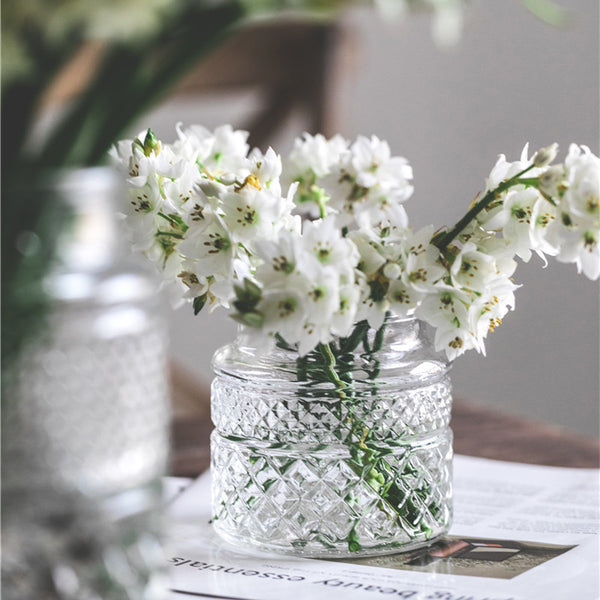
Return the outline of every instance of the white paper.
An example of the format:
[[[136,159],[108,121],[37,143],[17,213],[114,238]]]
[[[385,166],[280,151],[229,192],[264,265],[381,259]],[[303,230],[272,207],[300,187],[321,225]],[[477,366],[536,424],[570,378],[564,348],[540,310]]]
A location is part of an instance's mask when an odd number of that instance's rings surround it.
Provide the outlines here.
[[[172,600],[191,598],[215,598],[239,600],[284,600],[290,597],[305,600],[355,600],[385,598],[422,600],[600,600],[599,551],[599,470],[542,467],[456,456],[454,460],[454,524],[446,541],[427,550],[390,556],[332,561],[294,558],[254,552],[222,542],[210,528],[210,479],[208,473],[195,481],[172,502],[167,511],[170,535],[170,570],[172,578]]]
[[[192,479],[184,477],[176,477],[170,476],[162,478],[162,494],[163,502],[167,504],[174,501],[176,497],[180,494],[192,483]]]

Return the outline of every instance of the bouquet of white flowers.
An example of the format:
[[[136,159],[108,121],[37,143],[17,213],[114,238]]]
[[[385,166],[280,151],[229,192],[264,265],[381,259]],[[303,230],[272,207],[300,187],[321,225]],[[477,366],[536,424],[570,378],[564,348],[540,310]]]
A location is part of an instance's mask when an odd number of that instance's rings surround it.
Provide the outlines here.
[[[557,144],[541,149],[529,159],[527,146],[516,163],[500,157],[487,179],[485,191],[452,228],[411,230],[403,203],[413,194],[411,167],[405,158],[393,156],[387,143],[374,136],[349,142],[340,136],[303,135],[285,162],[272,150],[248,149],[245,133],[224,125],[213,132],[197,126],[178,130],[178,141],[167,146],[149,130],[114,147],[113,156],[127,173],[128,193],[125,218],[134,248],[155,262],[176,301],[191,300],[195,311],[223,306],[243,325],[243,340],[218,351],[213,363],[218,377],[213,384],[213,506],[216,529],[227,539],[242,540],[273,550],[311,555],[384,552],[424,543],[447,530],[451,513],[451,435],[448,429],[451,400],[446,361],[431,356],[409,325],[417,319],[434,327],[436,350],[452,360],[471,348],[483,353],[485,339],[514,305],[516,257],[527,262],[534,253],[572,263],[592,280],[600,276],[600,161],[588,148],[571,145],[564,164],[555,164]]]
[[[414,232],[409,225],[404,203],[413,193],[411,166],[404,158],[393,156],[387,143],[375,137],[358,137],[352,144],[338,135],[330,139],[306,134],[296,141],[286,162],[272,150],[248,149],[245,133],[224,125],[213,132],[194,125],[188,129],[178,128],[178,141],[163,145],[149,129],[133,141],[120,142],[112,154],[128,171],[129,197],[126,220],[134,246],[157,264],[175,296],[192,301],[196,314],[203,306],[231,308],[232,316],[266,341],[297,344],[301,356],[339,336],[348,337],[356,324],[364,321],[377,330],[388,312],[404,317],[413,315],[435,327],[435,346],[453,359],[471,348],[484,353],[484,340],[514,305],[516,257],[528,262],[533,253],[572,263],[591,280],[600,275],[600,160],[586,147],[571,145],[564,164],[552,164],[558,152],[556,143],[528,157],[527,146],[518,161],[509,162],[501,155],[486,181],[486,189],[454,227],[435,230],[433,225]]]

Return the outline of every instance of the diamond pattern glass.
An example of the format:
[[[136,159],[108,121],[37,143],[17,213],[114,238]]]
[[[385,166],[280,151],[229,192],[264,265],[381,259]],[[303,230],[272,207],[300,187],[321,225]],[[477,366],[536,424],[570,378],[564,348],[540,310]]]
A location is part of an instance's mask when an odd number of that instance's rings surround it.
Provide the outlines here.
[[[217,376],[213,384],[212,416],[216,427],[212,435],[213,508],[215,530],[228,541],[252,545],[265,550],[309,556],[354,556],[397,552],[426,544],[447,531],[451,518],[451,480],[452,436],[449,427],[451,396],[446,364],[432,358],[427,342],[415,321],[391,323],[380,357],[380,372],[378,378],[363,377],[364,356],[356,355],[352,383],[341,397],[330,385],[313,381],[293,382],[293,357],[276,352],[267,358],[257,358],[250,349],[238,343],[222,350],[213,360]],[[399,337],[404,343],[404,349],[398,353]]]

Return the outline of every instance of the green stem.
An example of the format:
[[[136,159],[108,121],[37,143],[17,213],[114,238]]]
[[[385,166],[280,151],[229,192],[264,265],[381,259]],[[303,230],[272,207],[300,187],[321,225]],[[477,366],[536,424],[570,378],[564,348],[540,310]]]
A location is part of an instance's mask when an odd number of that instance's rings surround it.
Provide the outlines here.
[[[246,13],[242,5],[236,1],[222,5],[207,7],[193,2],[173,17],[171,26],[162,28],[159,34],[135,46],[127,45],[115,45],[107,52],[94,80],[61,122],[39,156],[39,165],[91,165],[102,161],[107,150],[137,116],[144,113],[176,83],[181,76],[224,39],[234,25],[240,22]]]
[[[76,54],[83,45],[81,33],[74,27],[52,43],[48,43],[46,32],[34,23],[29,22],[23,26],[19,34],[33,60],[33,72],[15,81],[11,81],[2,87],[2,144],[7,151],[2,153],[2,170],[5,177],[11,175],[18,166],[29,162],[25,145],[31,142],[30,136],[43,97],[61,71]]]
[[[356,409],[359,401],[357,397],[346,392],[352,389],[350,384],[344,381],[346,374],[352,372],[354,355],[348,356],[361,342],[369,349],[368,337],[369,327],[367,321],[357,323],[351,335],[339,341],[339,353],[337,357],[331,344],[319,344],[314,355],[315,360],[310,363],[311,369],[305,370],[306,362],[301,366],[308,379],[317,382],[327,381],[333,384],[340,399],[339,422],[344,424],[350,432],[350,438],[340,431],[337,435],[339,440],[349,444],[351,458],[346,462],[352,471],[371,489],[377,493],[381,504],[390,515],[394,515],[401,528],[404,520],[428,535],[432,532],[429,526],[422,520],[420,510],[413,500],[396,482],[398,477],[414,475],[414,468],[408,463],[402,474],[398,474],[386,460],[373,437],[373,432],[357,414]],[[379,362],[375,354],[383,345],[386,322],[375,333],[372,346],[368,351],[375,368],[368,372],[374,396],[378,389]],[[352,553],[360,550],[360,541],[356,532],[356,526],[360,517],[356,517],[354,526],[348,537],[348,548]],[[414,491],[424,502],[427,498],[429,490],[426,488]],[[428,507],[434,515],[439,514],[439,506],[433,504]],[[301,368],[300,361],[307,359],[301,356],[298,360],[298,372]],[[343,414],[342,405],[346,405],[347,415]]]
[[[549,202],[554,206],[557,206],[558,204],[555,199],[539,188],[539,180],[538,176],[533,178],[522,178],[517,181],[518,184],[521,184],[527,187],[532,187],[536,188],[543,198]]]
[[[443,253],[454,239],[466,228],[477,215],[485,209],[503,193],[513,186],[521,183],[521,176],[528,172],[533,168],[532,164],[511,178],[501,183],[495,188],[487,192],[481,200],[473,205],[469,211],[448,231],[442,232],[433,238],[432,243]]]
[[[319,344],[317,348],[321,355],[325,360],[325,369],[330,381],[336,385],[336,389],[341,399],[346,399],[348,398],[344,390],[348,385],[340,379],[335,369],[336,359],[329,344]]]
[[[204,7],[200,10],[192,3],[189,11],[182,16],[177,27],[172,30],[168,39],[160,39],[154,45],[149,58],[144,61],[153,63],[153,68],[147,70],[148,76],[126,96],[128,103],[130,115],[125,117],[116,104],[112,104],[112,112],[107,114],[98,132],[105,134],[98,137],[97,141],[90,151],[89,162],[93,164],[101,159],[115,139],[122,135],[126,127],[135,116],[143,114],[165,96],[182,77],[205,56],[226,39],[231,30],[247,15],[241,3],[233,2],[222,6]]]

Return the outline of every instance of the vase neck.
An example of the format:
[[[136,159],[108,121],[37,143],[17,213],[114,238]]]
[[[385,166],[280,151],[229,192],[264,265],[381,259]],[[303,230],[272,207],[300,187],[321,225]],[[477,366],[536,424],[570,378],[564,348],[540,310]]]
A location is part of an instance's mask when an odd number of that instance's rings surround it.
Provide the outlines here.
[[[404,318],[388,313],[382,326],[383,336],[383,341],[382,346],[392,348],[405,350],[419,343],[421,332],[421,322],[417,319],[412,317]]]
[[[49,183],[50,192],[54,195],[56,201],[60,206],[66,221],[58,241],[57,256],[62,265],[74,271],[100,269],[111,263],[120,246],[120,239],[116,217],[116,201],[122,192],[118,178],[112,170],[107,168],[89,168],[62,173]]]
[[[367,346],[371,352],[377,352],[385,348],[403,352],[407,352],[422,343],[422,327],[423,323],[413,317],[398,317],[388,312],[382,325],[377,329],[370,327],[367,333]],[[249,351],[262,355],[271,345],[265,341],[265,346],[261,347],[258,343],[253,330],[243,325],[239,325],[237,343]],[[360,354],[365,351],[365,345],[361,344],[355,350]],[[339,347],[341,339],[336,337],[332,340],[332,344]],[[355,323],[349,334],[350,335],[360,323]],[[290,347],[297,351],[296,344]],[[283,348],[279,345],[276,352]]]

